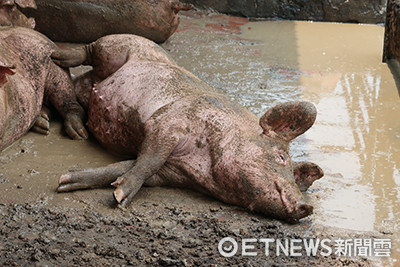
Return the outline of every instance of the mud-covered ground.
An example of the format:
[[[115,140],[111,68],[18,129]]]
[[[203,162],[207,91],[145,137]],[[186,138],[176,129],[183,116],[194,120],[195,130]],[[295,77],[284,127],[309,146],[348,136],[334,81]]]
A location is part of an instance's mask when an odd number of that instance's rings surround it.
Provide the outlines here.
[[[242,256],[242,238],[267,238],[283,240],[290,239],[324,239],[362,237],[372,238],[383,236],[377,233],[359,233],[329,228],[314,224],[312,218],[307,218],[295,225],[290,225],[241,210],[192,191],[169,188],[142,188],[135,198],[131,206],[124,210],[116,208],[112,195],[112,188],[59,194],[55,192],[58,182],[58,178],[70,168],[85,168],[102,166],[121,159],[102,150],[94,140],[82,141],[69,140],[63,131],[59,119],[54,119],[49,136],[43,136],[30,132],[0,154],[0,230],[0,266],[122,266],[126,265],[141,266],[216,266],[230,265],[247,266],[374,266],[372,259],[339,257],[334,255],[322,256],[321,249],[313,256],[306,256],[305,250],[301,250],[301,256],[286,256],[281,249],[278,256],[275,242],[270,245],[267,256],[263,242],[253,242],[254,248],[247,248],[247,251],[255,252],[258,256]],[[190,44],[189,37],[204,33],[212,34],[221,40],[221,48],[226,43],[242,41],[233,34],[238,28],[237,23],[229,24],[228,32],[220,30],[218,22],[213,24],[205,31],[198,31],[206,24],[195,21],[202,17],[194,15],[193,17],[184,17],[179,31],[188,33],[177,35],[163,46],[176,58],[183,46],[198,53]],[[219,241],[226,237],[233,237],[239,245],[237,254],[229,259],[220,255],[218,248]],[[195,27],[197,31],[189,31]],[[210,82],[206,76],[202,78]]]
[[[0,204],[0,213],[2,217],[1,236],[1,265],[6,266],[17,266],[26,265],[49,266],[53,265],[70,266],[148,265],[153,266],[215,266],[220,265],[255,266],[370,266],[363,260],[317,256],[313,257],[298,257],[276,256],[274,244],[270,246],[271,251],[269,256],[265,256],[262,245],[256,247],[257,257],[238,257],[226,258],[220,256],[217,248],[219,239],[230,236],[238,240],[243,237],[263,237],[284,239],[289,238],[296,239],[304,237],[304,231],[300,230],[296,231],[278,222],[262,218],[225,206],[220,206],[216,203],[210,204],[208,209],[201,210],[179,207],[165,203],[159,204],[147,198],[148,202],[144,202],[129,211],[119,212],[112,216],[95,211],[89,207],[75,209],[56,207],[40,204]],[[186,197],[193,197],[189,192]],[[316,237],[313,233],[309,237]]]

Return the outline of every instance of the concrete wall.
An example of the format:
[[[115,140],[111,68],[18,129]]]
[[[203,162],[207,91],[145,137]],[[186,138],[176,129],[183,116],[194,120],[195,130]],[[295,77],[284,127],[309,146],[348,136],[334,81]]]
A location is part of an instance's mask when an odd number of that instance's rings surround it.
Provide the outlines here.
[[[276,18],[300,20],[331,21],[344,22],[376,23],[380,23],[384,22],[386,5],[386,0],[217,0],[180,0],[183,2],[191,3],[200,8],[210,8],[222,13],[240,16],[251,17]]]

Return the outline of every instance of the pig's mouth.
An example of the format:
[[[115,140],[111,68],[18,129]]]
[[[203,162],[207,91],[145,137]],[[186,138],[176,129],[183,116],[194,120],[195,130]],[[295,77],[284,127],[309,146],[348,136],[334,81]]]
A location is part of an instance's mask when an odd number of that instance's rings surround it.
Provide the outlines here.
[[[285,208],[286,214],[287,212],[287,217],[284,219],[289,222],[294,223],[298,221],[300,219],[306,217],[311,214],[312,214],[313,210],[312,206],[305,203],[292,203],[287,197],[287,196],[279,184],[275,181],[274,183],[277,191],[278,191],[282,203]]]

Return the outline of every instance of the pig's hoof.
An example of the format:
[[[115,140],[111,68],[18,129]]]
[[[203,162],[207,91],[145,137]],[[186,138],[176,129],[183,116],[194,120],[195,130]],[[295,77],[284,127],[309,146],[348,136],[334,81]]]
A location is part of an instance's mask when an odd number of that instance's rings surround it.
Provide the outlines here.
[[[114,194],[114,198],[119,205],[119,207],[123,207],[126,205],[127,201],[127,196],[122,186],[125,182],[127,180],[123,177],[120,177],[110,185],[117,187],[114,191],[113,196]]]
[[[73,139],[77,140],[86,139],[88,138],[88,134],[83,124],[82,120],[78,115],[74,114],[68,114],[65,119],[64,124],[66,133]]]
[[[126,206],[130,203],[130,201],[133,197],[132,193],[127,196],[125,196],[125,193],[124,193],[122,188],[117,188],[114,192],[114,198],[118,204],[118,208],[123,209],[121,210],[126,210]]]
[[[50,117],[50,111],[47,107],[43,106],[41,110],[40,114],[36,120],[33,127],[32,126],[32,131],[46,135],[50,134],[49,133],[50,127],[50,121],[49,123]]]
[[[128,205],[139,190],[143,184],[144,181],[132,175],[128,175],[128,178],[125,173],[124,177],[120,177],[115,181],[111,184],[113,186],[117,188],[114,190],[114,197],[119,206],[124,207]]]
[[[61,176],[59,180],[59,185],[57,189],[57,192],[66,192],[89,188],[89,185],[76,181],[71,174],[68,173]]]
[[[118,204],[123,204],[120,202],[122,202],[125,196],[125,195],[122,188],[118,188],[116,189],[115,189],[114,193],[114,197]]]
[[[40,116],[40,118],[39,116],[35,122],[34,126],[32,127],[32,131],[42,134],[47,135],[49,134],[50,125],[49,121],[44,118]]]

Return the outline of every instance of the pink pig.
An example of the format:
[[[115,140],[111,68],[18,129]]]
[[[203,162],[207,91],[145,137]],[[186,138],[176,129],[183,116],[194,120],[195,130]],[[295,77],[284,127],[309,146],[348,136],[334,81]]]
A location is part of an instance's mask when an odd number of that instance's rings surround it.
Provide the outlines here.
[[[311,214],[314,208],[306,203],[299,187],[304,191],[317,179],[323,176],[322,170],[314,163],[293,163],[288,153],[289,142],[312,126],[316,117],[316,108],[309,102],[291,102],[278,105],[270,109],[259,119],[252,113],[213,89],[191,73],[175,64],[159,46],[149,40],[133,35],[112,35],[104,37],[89,45],[73,50],[57,50],[52,56],[56,63],[66,67],[84,64],[93,66],[93,70],[75,80],[75,88],[79,101],[88,111],[88,126],[90,131],[101,144],[109,150],[136,159],[117,163],[102,168],[68,172],[60,178],[59,192],[112,185],[116,187],[114,194],[115,200],[123,206],[130,202],[142,185],[185,187],[210,195],[224,202],[287,221],[294,222]]]
[[[139,35],[150,39],[156,42],[163,42],[171,36],[176,30],[179,24],[179,11],[192,9],[192,5],[181,3],[177,0],[133,0],[135,1],[124,0],[36,0],[37,6],[36,10],[27,10],[26,13],[36,19],[36,30],[40,31],[54,41],[71,42],[83,42],[88,43],[108,34],[123,33],[130,33]]]
[[[77,139],[86,138],[87,134],[82,122],[85,116],[85,112],[76,100],[71,79],[67,71],[54,64],[50,59],[50,55],[56,46],[43,35],[31,29],[19,27],[0,27],[0,72],[0,151],[27,132],[34,124],[38,131],[47,132],[49,126],[47,115],[41,112],[43,101],[47,101],[59,112],[64,119],[65,129],[70,136]]]
[[[72,81],[67,71],[54,64],[49,57],[57,46],[41,34],[31,29],[34,24],[34,20],[25,17],[16,6],[23,7],[35,7],[35,2],[31,0],[0,0],[0,121],[0,151],[22,136],[32,127],[37,131],[43,133],[48,133],[49,128],[48,113],[42,106],[43,102],[50,104],[58,111],[64,119],[65,129],[68,135],[76,139],[87,138],[87,134],[82,122],[86,114],[78,103],[75,96]],[[28,28],[17,27],[15,26],[23,26]]]

